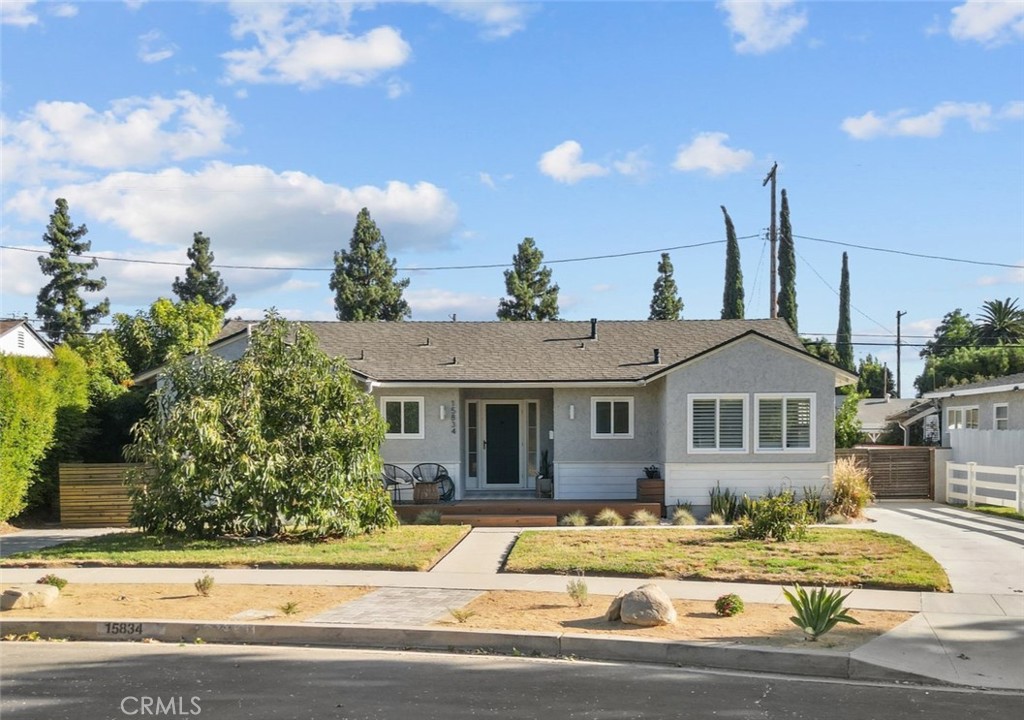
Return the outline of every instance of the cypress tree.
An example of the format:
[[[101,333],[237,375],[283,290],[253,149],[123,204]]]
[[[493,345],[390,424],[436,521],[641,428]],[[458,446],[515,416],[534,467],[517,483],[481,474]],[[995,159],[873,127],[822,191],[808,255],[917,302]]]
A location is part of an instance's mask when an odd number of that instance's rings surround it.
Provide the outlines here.
[[[348,250],[334,253],[335,268],[330,279],[329,288],[335,292],[335,306],[339,320],[369,321],[381,320],[392,321],[403,320],[411,315],[411,310],[401,294],[410,282],[408,278],[396,280],[396,261],[388,257],[386,242],[381,232],[371,217],[367,208],[362,208],[358,215]]]
[[[184,304],[201,297],[208,306],[219,306],[225,313],[236,303],[236,296],[228,293],[228,289],[223,282],[219,272],[213,269],[214,256],[210,249],[210,239],[201,232],[195,232],[192,247],[186,252],[191,264],[186,270],[186,276],[184,280],[177,276],[171,288]]]
[[[791,227],[787,191],[783,188],[781,196],[780,232],[778,267],[780,286],[778,301],[778,316],[787,320],[794,332],[798,332],[796,288],[796,270],[795,249]]]
[[[46,231],[42,238],[51,248],[48,256],[40,256],[38,260],[42,273],[52,278],[41,290],[37,297],[36,314],[42,321],[42,329],[55,344],[85,335],[93,324],[109,313],[109,300],[105,299],[94,306],[87,307],[79,291],[98,292],[106,287],[106,278],[90,279],[87,274],[98,266],[96,258],[86,262],[73,262],[70,256],[86,254],[91,248],[91,242],[84,239],[88,231],[86,225],[74,226],[69,216],[67,200],[58,198]]]
[[[850,313],[850,291],[848,261],[848,256],[845,251],[842,256],[842,265],[840,293],[839,318],[836,337],[836,347],[840,361],[838,365],[852,372],[855,370]]]
[[[649,320],[679,320],[684,304],[678,294],[678,288],[673,276],[674,269],[668,253],[662,253],[657,269],[659,274],[653,285],[653,295],[650,305]]]
[[[733,223],[725,206],[721,206],[725,222],[727,238],[725,277],[725,283],[723,297],[722,319],[744,319],[744,296],[742,272],[740,262],[740,252]]]
[[[517,247],[517,252],[513,257],[513,268],[504,272],[507,297],[500,300],[496,316],[501,320],[558,320],[558,285],[551,283],[552,270],[547,267],[542,267],[543,253],[535,244],[533,238],[526,237]]]

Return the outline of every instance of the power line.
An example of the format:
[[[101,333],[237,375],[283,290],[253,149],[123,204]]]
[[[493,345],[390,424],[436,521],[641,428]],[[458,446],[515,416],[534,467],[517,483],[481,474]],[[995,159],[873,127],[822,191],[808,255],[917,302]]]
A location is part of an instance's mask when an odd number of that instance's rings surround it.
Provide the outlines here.
[[[840,294],[802,255],[794,250],[795,253],[830,290],[838,296],[841,295]],[[855,310],[862,316],[887,331],[888,334],[892,334],[889,329],[876,320],[872,318],[851,303],[851,307]]]
[[[1023,265],[974,260],[968,259],[917,253],[906,251],[850,243],[794,234],[793,237],[818,242],[864,250],[921,258],[976,265],[1018,269],[1024,267]]]

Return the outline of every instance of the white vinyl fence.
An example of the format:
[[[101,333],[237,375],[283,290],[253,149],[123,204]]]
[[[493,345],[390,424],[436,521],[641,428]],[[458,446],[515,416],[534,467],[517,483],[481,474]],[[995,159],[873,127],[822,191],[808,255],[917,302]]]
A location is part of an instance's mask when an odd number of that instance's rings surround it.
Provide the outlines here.
[[[965,464],[946,462],[947,502],[964,501],[970,508],[978,503],[1013,508],[1018,512],[1024,512],[1024,464],[1013,467],[987,466],[971,462]]]
[[[1024,429],[992,430],[968,429],[954,429],[949,431],[950,446],[953,450],[953,461],[957,463],[979,462],[989,466],[1011,467],[1024,463]]]

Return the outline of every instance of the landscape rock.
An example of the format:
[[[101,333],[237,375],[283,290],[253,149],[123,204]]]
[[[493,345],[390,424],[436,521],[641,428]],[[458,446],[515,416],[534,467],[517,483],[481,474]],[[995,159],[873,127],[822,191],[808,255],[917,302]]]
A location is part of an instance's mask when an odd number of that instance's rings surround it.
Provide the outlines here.
[[[677,614],[671,600],[661,588],[654,584],[646,584],[625,594],[621,600],[621,619],[624,623],[648,627],[675,623],[677,619]]]
[[[610,604],[605,614],[605,620],[609,622],[617,621],[621,619],[621,608],[622,600],[625,595],[625,591],[620,591]]]
[[[50,606],[59,598],[60,592],[58,588],[52,585],[44,584],[37,584],[28,586],[11,587],[4,591],[0,600],[0,610],[30,609]]]

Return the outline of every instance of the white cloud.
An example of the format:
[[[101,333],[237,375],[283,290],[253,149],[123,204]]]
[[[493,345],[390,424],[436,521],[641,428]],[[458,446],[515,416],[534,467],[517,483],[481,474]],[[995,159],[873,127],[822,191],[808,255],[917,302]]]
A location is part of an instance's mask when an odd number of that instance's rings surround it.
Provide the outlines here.
[[[114,101],[108,110],[100,112],[83,103],[55,101],[38,103],[27,113],[15,120],[0,115],[0,139],[3,156],[3,182],[27,183],[46,177],[68,179],[77,177],[76,169],[86,168],[113,169],[153,165],[169,160],[179,160],[208,156],[226,150],[225,136],[235,127],[227,110],[209,97],[201,97],[189,92],[181,92],[174,97],[127,98]]]
[[[385,84],[387,95],[389,99],[397,99],[409,91],[410,85],[399,78],[393,77],[388,79]]]
[[[480,1],[476,0],[436,1],[428,3],[451,16],[482,26],[481,35],[486,39],[498,39],[507,37],[524,29],[530,10],[526,4],[501,0]]]
[[[326,262],[348,239],[358,211],[366,206],[382,230],[392,251],[447,248],[458,223],[458,208],[443,189],[425,181],[412,185],[394,180],[385,186],[342,187],[301,172],[277,172],[260,165],[231,165],[213,161],[194,173],[171,167],[154,173],[118,172],[96,181],[19,191],[5,203],[3,210],[28,222],[45,224],[54,197],[66,197],[76,215],[83,214],[121,229],[136,240],[156,246],[188,247],[194,231],[201,229],[214,241],[219,260],[242,258],[246,264],[294,265]]]
[[[585,178],[603,176],[609,174],[609,169],[596,163],[582,161],[582,146],[574,140],[568,140],[543,154],[538,162],[538,167],[543,174],[565,184],[573,184]]]
[[[600,283],[592,286],[591,291],[595,293],[601,293],[608,292],[614,290],[616,286],[612,284],[606,283]]]
[[[478,177],[481,183],[487,187],[493,189],[497,188],[494,180],[490,174],[486,172],[479,172]]]
[[[460,320],[475,320],[494,319],[500,297],[461,292],[443,288],[423,288],[419,289],[411,287],[403,294],[410,306],[414,320],[440,320],[449,319],[454,312]]]
[[[139,43],[138,57],[145,63],[150,64],[157,63],[170,58],[177,52],[178,46],[164,38],[160,31],[154,29],[138,37]]]
[[[646,159],[644,150],[635,150],[627,152],[623,158],[612,162],[612,166],[615,171],[620,174],[629,177],[642,177],[646,175],[650,169],[651,163]]]
[[[357,36],[345,30],[354,8],[351,4],[298,2],[283,4],[232,2],[229,7],[235,18],[231,32],[238,40],[253,35],[257,43],[249,48],[233,50],[222,54],[227,63],[225,80],[229,82],[294,84],[307,89],[318,87],[326,82],[360,85],[366,84],[385,72],[403,66],[411,55],[411,49],[395,28],[384,25]],[[321,28],[336,28],[338,32],[321,32]]]
[[[839,127],[854,139],[865,140],[883,136],[937,137],[943,133],[948,122],[963,118],[975,132],[990,130],[993,126],[993,120],[1016,120],[1024,118],[1024,101],[1012,101],[995,113],[989,103],[941,102],[928,112],[918,115],[910,115],[908,110],[902,109],[879,116],[872,110],[859,117],[847,117]]]
[[[953,18],[949,27],[950,36],[961,41],[975,41],[991,47],[1007,43],[1015,39],[1024,38],[1024,4],[1017,0],[993,2],[982,0],[968,0],[964,3],[952,9]]]
[[[909,334],[932,336],[937,328],[941,324],[942,320],[937,318],[929,318],[907,323],[906,327]]]
[[[1019,288],[1024,284],[1024,261],[1022,261],[1020,267],[1010,269],[999,275],[991,275],[979,277],[976,282],[979,286],[987,287],[1001,285],[1013,285]]]
[[[0,23],[10,25],[21,27],[26,27],[39,23],[38,17],[32,9],[35,4],[35,0],[3,0],[0,4]]]
[[[312,311],[304,309],[288,308],[275,308],[278,314],[289,320],[318,321],[332,321],[337,320],[337,315],[330,311]],[[239,317],[246,320],[261,320],[269,308],[241,307],[235,306],[227,313],[231,317]]]
[[[62,18],[69,18],[77,16],[78,12],[77,6],[69,3],[52,4],[49,8],[49,12],[52,16]]]
[[[795,36],[807,26],[807,16],[805,12],[794,7],[794,0],[722,0],[717,6],[728,14],[727,25],[729,29],[738,39],[734,44],[734,49],[741,53],[762,54],[790,44]]]
[[[725,132],[702,132],[697,135],[689,145],[681,146],[673,165],[675,169],[682,171],[707,171],[710,175],[717,176],[742,171],[754,161],[754,155],[751,151],[731,148],[725,144],[729,137]]]

